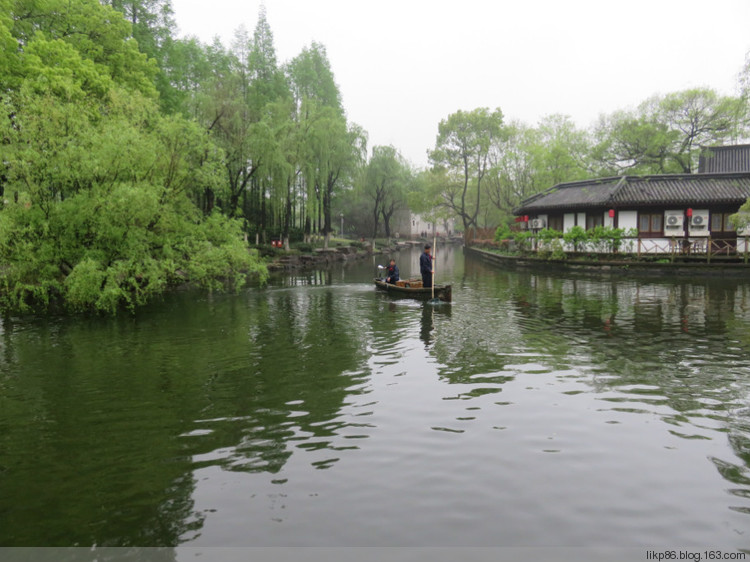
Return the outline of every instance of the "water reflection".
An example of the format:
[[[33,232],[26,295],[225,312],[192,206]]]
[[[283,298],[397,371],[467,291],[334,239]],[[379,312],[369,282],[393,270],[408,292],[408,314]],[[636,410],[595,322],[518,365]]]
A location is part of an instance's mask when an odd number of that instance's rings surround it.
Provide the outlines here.
[[[435,306],[374,291],[371,262],[346,263],[326,271],[275,276],[268,288],[234,296],[174,295],[134,318],[74,320],[2,320],[0,369],[0,544],[197,545],[652,545],[661,543],[741,546],[750,508],[750,285],[720,280],[691,283],[677,281],[599,280],[493,269],[442,246],[438,252],[443,279],[454,284],[454,304]],[[419,248],[398,257],[406,277],[416,271]]]
[[[309,463],[322,470],[337,461],[337,450],[357,448],[344,439],[360,432],[338,415],[347,400],[365,391],[362,385],[365,347],[356,315],[342,313],[352,304],[328,292],[279,291],[247,294],[247,300],[229,296],[196,300],[194,294],[175,296],[149,314],[132,318],[22,323],[22,329],[4,331],[0,407],[0,492],[5,508],[0,510],[0,545],[173,545],[199,531],[207,514],[194,509],[195,471],[207,465],[234,471],[278,473],[296,449],[309,455]]]
[[[363,376],[364,345],[361,340],[356,316],[341,313],[347,305],[332,292],[273,291],[264,298],[252,303],[251,316],[241,356],[210,379],[209,395],[217,397],[204,411],[205,417],[195,422],[201,428],[210,428],[213,437],[200,439],[200,448],[207,451],[193,456],[196,463],[218,464],[232,470],[278,473],[292,453],[291,447],[311,451],[339,449],[332,441],[344,423],[336,417],[347,397],[362,391],[359,383]],[[314,464],[324,469],[337,459],[315,457]],[[225,397],[235,396],[236,408],[227,416]]]
[[[434,332],[436,324],[436,320],[447,327],[452,315],[452,308],[451,304],[442,302],[437,304],[429,303],[422,303],[421,308],[420,339],[424,344],[425,349],[429,349],[433,345],[435,338]]]
[[[573,368],[585,375],[577,379],[595,389],[603,411],[656,415],[668,425],[670,434],[685,440],[712,440],[726,437],[736,460],[709,456],[722,477],[736,486],[728,492],[744,500],[750,499],[750,425],[748,421],[750,398],[750,366],[748,362],[750,314],[748,307],[750,287],[743,283],[712,281],[699,285],[676,282],[649,282],[629,281],[607,282],[554,278],[530,274],[519,274],[506,286],[526,345],[540,353],[554,349],[550,362],[554,369]],[[750,514],[750,507],[746,504],[729,506],[734,511]]]

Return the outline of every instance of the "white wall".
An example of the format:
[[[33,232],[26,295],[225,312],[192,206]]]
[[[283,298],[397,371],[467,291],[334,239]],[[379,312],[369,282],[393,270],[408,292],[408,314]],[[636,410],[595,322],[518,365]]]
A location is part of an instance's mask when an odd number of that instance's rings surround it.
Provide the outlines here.
[[[618,211],[618,227],[626,230],[633,229],[638,229],[638,212],[633,210],[627,211]]]
[[[570,231],[575,225],[575,213],[565,213],[563,216],[563,231],[566,232]]]
[[[411,214],[409,223],[410,227],[410,236],[414,238],[419,237],[424,231],[430,239],[434,235],[433,226],[440,235],[446,235],[444,221],[440,220],[434,225],[423,218],[419,215]],[[455,233],[455,219],[448,219],[448,227],[452,233]]]

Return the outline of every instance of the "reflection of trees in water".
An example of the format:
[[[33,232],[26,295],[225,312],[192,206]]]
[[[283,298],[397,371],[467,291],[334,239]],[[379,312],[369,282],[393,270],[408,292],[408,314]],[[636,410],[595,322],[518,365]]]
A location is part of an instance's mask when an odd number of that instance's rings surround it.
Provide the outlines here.
[[[291,454],[288,449],[289,439],[301,432],[311,435],[296,446],[309,449],[328,448],[342,423],[333,421],[358,378],[354,373],[364,362],[364,343],[356,321],[356,311],[347,312],[341,309],[347,305],[332,290],[313,292],[278,292],[256,303],[253,312],[255,316],[249,336],[248,360],[237,369],[223,374],[226,379],[213,381],[214,388],[228,387],[226,391],[238,393],[238,408],[234,416],[246,416],[246,422],[228,424],[228,429],[235,434],[229,440],[240,443],[227,466],[242,470],[278,472]]]
[[[750,498],[750,406],[746,406],[731,413],[727,420],[726,427],[728,443],[741,463],[733,462],[715,457],[710,457],[720,474],[729,482],[737,486],[727,489],[729,493],[736,497],[739,505],[730,506],[730,509],[750,515],[750,507],[747,502]]]
[[[702,386],[722,388],[727,377],[714,375],[727,369],[733,360],[742,361],[744,356],[735,334],[729,334],[731,322],[739,318],[750,319],[737,303],[747,289],[738,285],[694,286],[675,284],[642,284],[634,282],[607,283],[575,280],[557,280],[552,284],[553,290],[533,279],[528,283],[524,282],[511,289],[521,329],[537,333],[542,330],[585,345],[580,350],[594,357],[593,364],[602,366],[597,371],[606,372],[614,377],[627,375],[628,383],[650,383],[663,377],[666,385],[680,378],[703,377]],[[719,364],[710,365],[713,356]],[[677,385],[681,388],[685,386],[684,380]]]
[[[282,286],[288,287],[305,286],[328,286],[332,284],[334,276],[332,271],[328,269],[310,269],[301,271],[289,273],[278,278]]]
[[[173,403],[174,393],[180,391],[180,359],[165,356],[157,340],[149,353],[146,342],[139,342],[137,322],[131,318],[117,320],[31,321],[6,338],[5,344],[13,349],[13,361],[3,366],[13,373],[12,392],[0,397],[0,465],[5,467],[0,478],[0,497],[4,497],[0,517],[0,545],[118,545],[172,545],[184,531],[182,521],[191,516],[193,482],[179,456],[175,435],[181,424],[179,403]]]
[[[746,357],[750,346],[746,336],[749,319],[750,287],[741,283],[709,282],[703,284],[623,282],[605,282],[527,277],[519,275],[510,288],[511,299],[519,318],[518,328],[533,337],[531,347],[540,351],[547,350],[538,334],[569,340],[571,352],[587,355],[582,363],[594,376],[586,381],[602,393],[615,389],[618,394],[599,398],[611,403],[613,408],[628,411],[645,407],[659,412],[664,421],[674,426],[673,434],[688,438],[705,438],[705,430],[725,432],[740,464],[712,458],[718,470],[727,480],[741,486],[731,492],[739,497],[750,500],[750,410],[747,406],[750,393],[750,366]],[[738,510],[750,513],[748,507],[738,506]]]
[[[355,370],[363,363],[363,348],[355,314],[342,312],[343,301],[324,288],[303,293],[292,290],[247,297],[255,302],[230,297],[210,298],[198,303],[194,294],[174,297],[148,314],[132,318],[28,322],[4,333],[0,411],[0,545],[171,545],[202,526],[203,514],[193,512],[194,469],[204,464],[218,464],[234,470],[278,471],[291,453],[290,445],[324,448],[344,423],[334,419],[358,380]]]

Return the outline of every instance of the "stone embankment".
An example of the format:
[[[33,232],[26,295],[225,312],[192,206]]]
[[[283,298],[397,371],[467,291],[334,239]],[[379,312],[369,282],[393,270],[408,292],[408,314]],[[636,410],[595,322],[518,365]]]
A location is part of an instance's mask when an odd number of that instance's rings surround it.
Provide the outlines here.
[[[315,249],[310,253],[282,255],[278,256],[267,264],[269,271],[292,270],[329,265],[336,262],[348,261],[366,258],[372,254],[371,248],[367,246],[363,249],[359,249],[352,246],[342,246],[338,247],[325,249],[321,248]]]

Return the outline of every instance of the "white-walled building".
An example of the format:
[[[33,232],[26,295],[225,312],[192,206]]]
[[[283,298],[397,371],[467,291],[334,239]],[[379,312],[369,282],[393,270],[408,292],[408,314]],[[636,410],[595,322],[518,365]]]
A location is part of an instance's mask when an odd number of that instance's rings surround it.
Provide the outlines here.
[[[624,246],[622,251],[644,253],[670,253],[675,251],[695,253],[708,252],[730,254],[748,251],[748,230],[737,232],[729,219],[750,196],[750,145],[713,148],[702,161],[698,174],[669,174],[645,176],[625,176],[563,183],[523,201],[513,213],[522,218],[521,223],[531,230],[552,229],[568,233],[576,225],[588,229],[598,226],[621,228],[632,235],[630,247]],[[732,170],[722,172],[722,166]]]
[[[434,223],[430,222],[424,218],[417,214],[410,214],[410,237],[413,238],[425,237],[430,238],[434,236],[449,236],[455,234],[455,219],[441,220]]]

